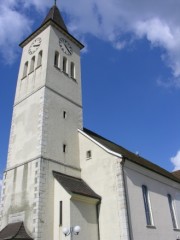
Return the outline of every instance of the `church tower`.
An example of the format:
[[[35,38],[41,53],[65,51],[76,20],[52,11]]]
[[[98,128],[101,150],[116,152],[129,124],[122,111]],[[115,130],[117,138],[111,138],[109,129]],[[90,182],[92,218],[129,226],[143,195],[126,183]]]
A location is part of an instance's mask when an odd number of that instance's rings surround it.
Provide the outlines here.
[[[77,129],[82,128],[81,76],[80,51],[84,46],[69,33],[58,9],[55,4],[51,9],[40,27],[21,43],[22,51],[22,57],[20,65],[15,98],[12,121],[8,154],[7,167],[4,174],[0,216],[0,229],[17,222],[23,222],[25,226],[27,234],[34,239],[53,239],[53,214],[54,198],[53,171],[57,171],[63,174],[74,177],[80,177],[80,171],[78,137]]]

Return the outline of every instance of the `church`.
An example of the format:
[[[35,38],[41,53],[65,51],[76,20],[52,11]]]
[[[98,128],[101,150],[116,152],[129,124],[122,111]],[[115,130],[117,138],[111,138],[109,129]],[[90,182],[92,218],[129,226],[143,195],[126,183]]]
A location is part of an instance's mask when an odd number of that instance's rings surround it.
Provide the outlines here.
[[[80,51],[85,46],[73,36],[69,32],[58,8],[55,4],[49,11],[41,25],[20,44],[22,54],[15,96],[6,169],[3,176],[3,182],[0,206],[0,240],[8,240],[12,239],[23,240],[63,240],[67,239],[88,240],[180,240],[180,171],[171,173],[88,129],[83,128],[82,114],[81,75]]]

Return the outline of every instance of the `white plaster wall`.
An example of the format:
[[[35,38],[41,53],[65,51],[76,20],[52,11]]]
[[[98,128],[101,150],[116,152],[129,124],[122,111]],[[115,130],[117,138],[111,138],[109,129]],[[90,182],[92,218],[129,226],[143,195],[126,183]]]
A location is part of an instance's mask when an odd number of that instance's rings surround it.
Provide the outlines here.
[[[64,190],[64,189],[55,178],[54,180],[54,223],[53,227],[54,233],[53,239],[56,240],[63,240],[67,239],[64,235],[62,231],[63,229],[63,227],[70,227],[70,221],[71,217],[70,208],[70,203],[71,195]],[[60,211],[59,206],[59,202],[62,201],[62,219],[62,226],[59,225]]]
[[[118,186],[119,188],[118,182],[118,178],[117,174],[119,174],[119,170],[117,168],[117,157],[109,154],[101,148],[81,134],[79,134],[80,144],[80,161],[82,171],[81,172],[82,179],[98,194],[102,197],[102,201],[100,205],[99,227],[100,231],[100,239],[107,240],[114,238],[115,239],[123,239],[120,230],[121,228],[122,230],[121,221],[125,221],[125,217],[121,213],[119,203]],[[87,160],[86,156],[86,152],[90,150],[92,151],[92,158]],[[119,218],[122,217],[122,219]]]
[[[139,166],[128,161],[126,161],[124,169],[125,176],[127,187],[127,195],[129,210],[130,222],[131,226],[132,238],[134,240],[138,239],[139,240],[143,239],[150,240],[162,239],[166,240],[171,239],[176,239],[180,232],[173,230],[172,222],[168,203],[167,194],[171,194],[174,201],[176,215],[179,225],[180,223],[180,217],[178,209],[180,205],[180,200],[179,196],[180,190],[179,184],[176,183],[164,177]],[[146,185],[149,191],[149,195],[151,204],[152,212],[154,223],[154,228],[148,228],[146,225],[146,219],[142,191],[142,185]]]
[[[58,162],[52,161],[46,159],[42,159],[41,165],[41,169],[43,169],[42,173],[40,176],[40,185],[41,183],[39,190],[40,194],[42,192],[38,198],[38,209],[39,213],[38,218],[38,237],[44,240],[52,239],[54,237],[52,236],[57,236],[61,237],[58,232],[59,230],[60,232],[59,225],[57,229],[56,228],[58,223],[57,222],[57,218],[59,211],[58,213],[56,212],[58,207],[59,207],[59,202],[57,206],[57,203],[62,197],[66,199],[62,201],[66,201],[68,197],[66,198],[65,194],[58,186],[55,181],[56,181],[53,176],[53,171],[57,171],[66,174],[72,175],[76,177],[80,177],[80,170],[75,168],[69,168]],[[67,215],[67,220],[66,218],[65,223],[69,224],[69,215]],[[69,206],[71,205],[67,202],[68,205],[65,202],[65,206]],[[67,214],[69,210],[67,210]],[[66,209],[65,212],[66,214]]]
[[[13,169],[6,172],[6,177],[4,181],[5,183],[4,190],[4,194],[3,209],[1,213],[1,229],[7,225],[8,223],[20,221],[24,221],[26,226],[28,230],[31,234],[32,237],[34,233],[34,229],[33,221],[34,217],[35,197],[35,181],[36,171],[35,162],[29,162],[29,163],[18,167]]]
[[[79,168],[79,146],[77,128],[81,127],[82,119],[81,120],[82,113],[82,109],[63,98],[57,94],[48,89],[46,89],[45,97],[44,118],[43,132],[42,151],[43,157],[50,159],[52,159],[64,164],[73,166]],[[63,152],[63,144],[67,145],[66,146],[66,153]],[[63,115],[63,111],[66,111],[66,118],[64,119]]]
[[[54,213],[53,230],[53,239],[56,240],[66,240],[70,239],[70,236],[66,237],[64,235],[62,231],[64,227],[70,228],[71,227],[79,225],[81,228],[81,230],[78,236],[73,236],[73,240],[77,239],[81,240],[86,239],[93,240],[97,240],[98,238],[97,216],[96,211],[96,201],[94,201],[88,198],[79,196],[75,198],[62,187],[56,179],[54,179],[54,205],[53,203],[54,210],[53,215]],[[62,216],[62,226],[59,226],[59,220],[60,214],[59,203],[61,200],[63,205]],[[46,235],[46,238],[48,239]]]
[[[17,104],[14,108],[12,124],[11,131],[9,146],[8,157],[7,167],[8,169],[32,159],[35,158],[41,154],[42,129],[43,112],[44,98],[44,88],[35,93],[31,96],[27,98],[23,101]]]
[[[71,211],[71,226],[77,226],[77,225],[81,227],[81,230],[78,236],[76,235],[72,238],[75,240],[77,239],[82,240],[86,239],[91,240],[98,240],[98,226],[97,219],[96,204],[80,201],[82,200],[73,200],[72,198],[70,207]]]

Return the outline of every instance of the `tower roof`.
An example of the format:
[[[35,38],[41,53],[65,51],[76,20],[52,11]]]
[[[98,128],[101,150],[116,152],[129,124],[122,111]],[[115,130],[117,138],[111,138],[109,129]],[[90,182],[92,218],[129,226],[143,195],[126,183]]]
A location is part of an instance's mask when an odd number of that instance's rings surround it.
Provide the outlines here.
[[[51,25],[63,32],[63,34],[64,34],[70,38],[73,42],[78,45],[81,50],[84,47],[83,44],[82,44],[68,32],[68,30],[66,26],[59,10],[55,3],[53,7],[52,6],[44,20],[38,29],[36,30],[29,36],[23,41],[20,43],[20,47],[23,47],[28,43],[36,36],[41,32],[48,26]]]
[[[66,31],[67,32],[68,32],[67,28],[62,17],[58,8],[55,4],[49,11],[43,22],[41,26],[44,25],[47,21],[52,20],[60,27]]]

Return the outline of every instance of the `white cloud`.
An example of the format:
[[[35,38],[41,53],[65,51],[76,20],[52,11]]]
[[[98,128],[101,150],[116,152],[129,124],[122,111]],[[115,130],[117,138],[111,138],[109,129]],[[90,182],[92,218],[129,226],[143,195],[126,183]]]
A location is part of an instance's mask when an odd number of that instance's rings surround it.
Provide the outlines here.
[[[170,85],[180,86],[180,17],[179,11],[180,7],[180,0],[150,0],[134,0],[136,1],[128,0],[85,0],[76,0],[76,6],[74,6],[74,0],[63,1],[59,1],[61,5],[60,7],[67,15],[70,27],[77,36],[83,37],[87,34],[91,34],[106,41],[111,42],[114,47],[120,50],[131,44],[132,40],[146,38],[153,47],[160,47],[165,50],[162,58],[166,65],[171,69],[172,75],[172,80]],[[23,37],[29,33],[32,23],[30,18],[27,13],[29,9],[33,7],[34,11],[43,12],[52,4],[52,0],[5,0],[0,0],[0,47],[1,54],[11,62],[13,59],[15,54],[14,50],[15,43],[17,48],[17,43],[21,41]],[[126,35],[131,36],[127,39]],[[42,16],[43,19],[44,12]]]
[[[90,33],[98,37],[111,42],[116,49],[121,49],[129,45],[132,41],[132,39],[139,39],[146,38],[153,47],[160,47],[165,50],[162,58],[166,65],[171,69],[172,75],[171,84],[167,85],[172,86],[180,87],[180,16],[178,10],[180,7],[180,1],[176,0],[175,1],[167,0],[154,0],[150,1],[146,0],[138,0],[134,1],[130,0],[114,0],[108,1],[102,0],[96,1],[92,0],[88,0],[87,5],[83,4],[83,0],[77,0],[81,8],[75,8],[71,9],[73,5],[73,0],[63,1],[62,5],[66,12],[71,12],[73,17],[72,19],[76,19],[76,25],[78,26],[78,30],[84,33]],[[131,35],[131,39],[125,41],[123,36],[127,34]]]
[[[171,158],[171,162],[172,162],[174,166],[174,170],[172,171],[180,170],[180,149],[175,156]]]
[[[17,43],[21,41],[23,36],[26,34],[24,33],[30,32],[31,20],[29,20],[22,14],[4,5],[5,6],[1,6],[0,13],[0,52],[2,56],[6,63],[12,63],[15,59],[17,53],[15,49],[17,49]]]
[[[0,196],[1,198],[1,194],[2,184],[2,179],[0,179]]]

